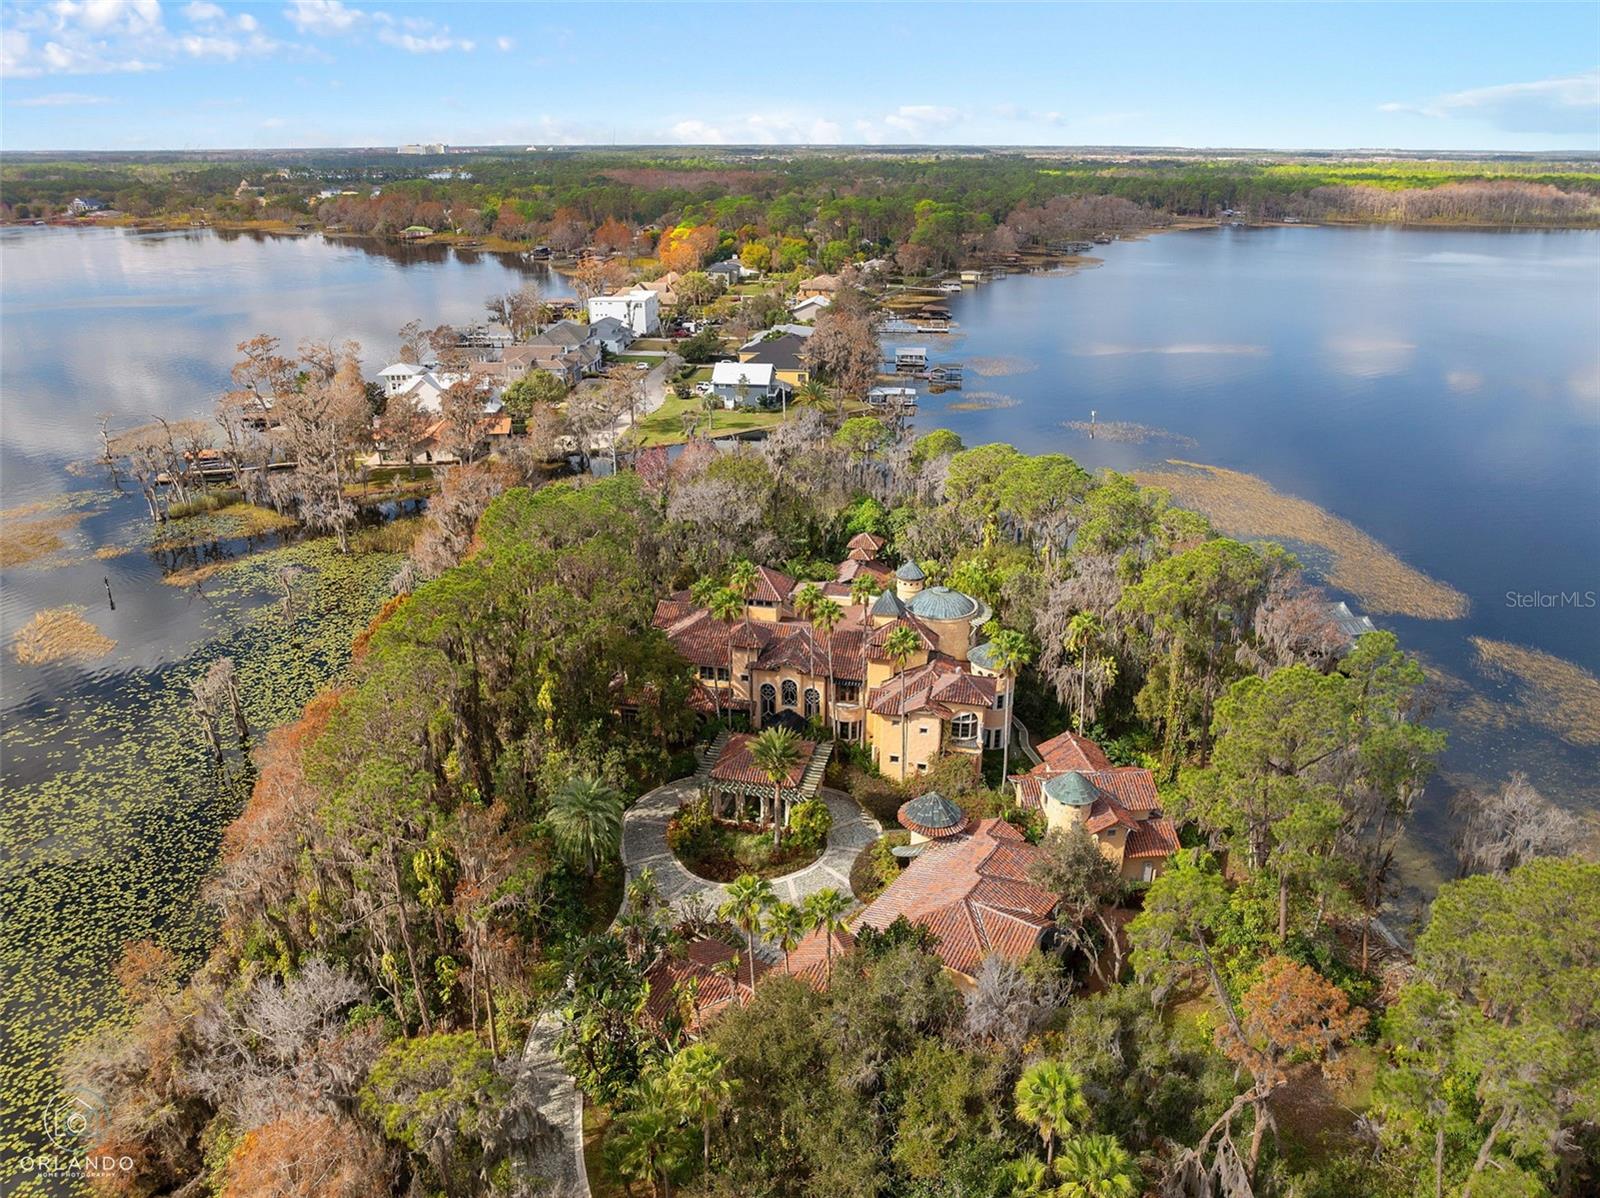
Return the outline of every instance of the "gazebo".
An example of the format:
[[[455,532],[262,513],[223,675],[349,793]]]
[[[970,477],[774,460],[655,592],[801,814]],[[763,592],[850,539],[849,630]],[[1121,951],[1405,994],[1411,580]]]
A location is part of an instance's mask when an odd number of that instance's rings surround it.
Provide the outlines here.
[[[763,805],[776,793],[774,783],[756,762],[750,750],[757,736],[747,733],[724,733],[705,755],[700,773],[701,790],[710,800],[713,814],[721,815],[725,800],[733,799],[736,811],[748,797]],[[787,814],[795,804],[815,797],[822,783],[831,746],[801,739],[797,763],[776,789],[782,809],[774,814],[787,820]]]

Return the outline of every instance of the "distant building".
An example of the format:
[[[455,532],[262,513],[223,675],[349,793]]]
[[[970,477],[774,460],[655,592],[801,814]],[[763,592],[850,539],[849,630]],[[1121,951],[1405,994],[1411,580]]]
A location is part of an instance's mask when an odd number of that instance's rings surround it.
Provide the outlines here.
[[[442,154],[447,152],[448,148],[444,143],[418,143],[402,145],[397,148],[397,153],[403,155],[419,155]]]
[[[68,212],[74,216],[80,216],[104,210],[107,206],[106,202],[96,198],[82,197],[76,197],[68,205]]]

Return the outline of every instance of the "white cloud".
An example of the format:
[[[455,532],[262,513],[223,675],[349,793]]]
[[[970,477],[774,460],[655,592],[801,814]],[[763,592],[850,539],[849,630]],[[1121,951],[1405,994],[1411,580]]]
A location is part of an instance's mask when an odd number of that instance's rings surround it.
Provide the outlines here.
[[[509,52],[515,48],[515,42],[511,37],[505,36],[500,36],[495,39],[495,43],[498,49],[503,52]]]
[[[294,0],[293,4],[284,11],[284,17],[302,33],[333,35],[350,31],[366,15],[360,10],[346,7],[340,0]]]
[[[1426,103],[1390,102],[1378,106],[1380,111],[1388,113],[1409,113],[1437,119],[1462,118],[1484,121],[1504,131],[1542,134],[1593,133],[1600,125],[1600,68],[1575,75],[1554,77],[1534,81],[1490,86],[1450,93]]]
[[[233,14],[209,0],[194,0],[182,10],[193,31],[180,35],[166,29],[159,0],[58,0],[50,4],[12,10],[0,50],[0,73],[17,78],[56,74],[99,74],[158,70],[173,59],[200,58],[233,61],[246,55],[268,54],[280,45],[260,31],[256,19],[246,14]]]
[[[185,17],[193,24],[213,24],[220,23],[226,15],[223,9],[219,6],[206,0],[195,0],[184,8]]]
[[[45,94],[15,101],[19,107],[56,107],[90,105],[96,105],[109,102],[109,98],[104,96],[71,92],[58,92]]]
[[[960,121],[961,113],[953,107],[932,105],[902,105],[882,118],[882,124],[915,140],[925,137],[930,133],[947,129]]]
[[[667,140],[687,144],[709,145],[713,144],[758,145],[838,144],[842,138],[842,128],[834,121],[804,114],[778,113],[750,113],[711,121],[695,118],[680,120],[668,128],[664,135]]]

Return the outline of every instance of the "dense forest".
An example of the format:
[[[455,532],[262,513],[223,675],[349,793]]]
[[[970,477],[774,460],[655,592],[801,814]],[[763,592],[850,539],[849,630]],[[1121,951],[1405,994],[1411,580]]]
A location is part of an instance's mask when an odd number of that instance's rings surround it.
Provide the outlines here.
[[[156,942],[129,945],[119,971],[127,1017],[73,1052],[68,1077],[107,1097],[98,1151],[134,1163],[96,1181],[110,1193],[309,1195],[537,1194],[548,1127],[521,1048],[538,1021],[554,1021],[568,1067],[606,1123],[591,1168],[637,1194],[1024,1196],[1244,1195],[1581,1195],[1600,1183],[1600,867],[1582,862],[1523,782],[1478,799],[1462,847],[1463,878],[1444,886],[1411,955],[1393,950],[1373,924],[1394,884],[1394,849],[1443,741],[1429,726],[1425,672],[1386,631],[1346,644],[1294,559],[1277,546],[1230,541],[1160,491],[1048,456],[806,408],[759,446],[644,451],[617,477],[538,482],[505,462],[457,466],[431,506],[393,600],[359,639],[351,673],[258,751],[259,778],[208,893],[222,928],[209,960],[179,960]],[[640,1019],[646,970],[699,933],[739,945],[772,914],[755,888],[744,906],[679,920],[641,879],[625,895],[618,847],[623,808],[650,787],[694,769],[689,669],[650,620],[658,596],[762,562],[814,578],[863,530],[989,605],[1023,648],[1021,718],[1040,736],[1078,720],[1117,760],[1149,765],[1187,846],[1157,881],[1130,894],[1069,843],[1046,840],[1074,954],[984,970],[971,994],[956,990],[923,937],[901,924],[832,959],[826,988],[775,976],[701,1036]],[[938,773],[962,807],[1039,830],[984,778]],[[866,799],[894,788],[853,758],[836,779]],[[1126,957],[1094,932],[1094,911],[1126,912]]]
[[[721,154],[599,150],[543,153],[466,152],[420,157],[377,152],[308,152],[285,159],[83,158],[12,157],[0,166],[0,216],[24,220],[61,216],[75,197],[97,198],[125,217],[290,223],[363,234],[393,235],[411,226],[568,252],[590,245],[621,250],[642,233],[652,247],[662,229],[709,227],[722,257],[759,242],[784,269],[808,258],[832,268],[863,254],[916,245],[944,266],[976,248],[1013,249],[1029,237],[1017,214],[1087,200],[1124,203],[1151,217],[1393,221],[1496,225],[1591,225],[1600,219],[1600,175],[1591,163],[1278,160],[1050,156],[1023,152],[866,154]]]

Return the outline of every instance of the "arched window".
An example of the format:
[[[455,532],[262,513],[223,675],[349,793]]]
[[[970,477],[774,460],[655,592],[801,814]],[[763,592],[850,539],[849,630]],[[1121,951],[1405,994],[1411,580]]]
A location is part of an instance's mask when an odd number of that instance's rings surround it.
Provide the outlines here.
[[[952,737],[958,741],[975,739],[978,734],[978,718],[976,714],[970,713],[964,713],[954,717],[951,722]]]
[[[808,688],[804,693],[804,714],[807,719],[815,718],[819,714],[820,706],[820,693],[814,688]]]
[[[787,709],[792,709],[796,707],[798,700],[798,691],[797,684],[792,680],[784,680],[782,684],[782,705]]]
[[[760,692],[760,710],[765,715],[769,715],[775,712],[777,692],[771,683],[761,685]]]

